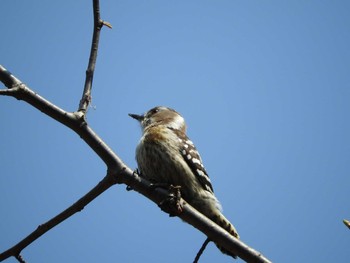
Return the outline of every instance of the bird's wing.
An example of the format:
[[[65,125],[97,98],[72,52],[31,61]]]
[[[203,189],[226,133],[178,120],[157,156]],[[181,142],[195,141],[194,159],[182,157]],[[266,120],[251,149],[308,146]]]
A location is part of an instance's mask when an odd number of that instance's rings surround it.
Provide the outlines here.
[[[192,171],[196,176],[200,183],[203,187],[206,190],[212,193],[214,192],[212,186],[211,181],[203,165],[202,160],[199,153],[193,143],[187,136],[186,134],[178,130],[170,128],[171,129],[176,133],[180,141],[180,148],[179,148],[181,155]]]

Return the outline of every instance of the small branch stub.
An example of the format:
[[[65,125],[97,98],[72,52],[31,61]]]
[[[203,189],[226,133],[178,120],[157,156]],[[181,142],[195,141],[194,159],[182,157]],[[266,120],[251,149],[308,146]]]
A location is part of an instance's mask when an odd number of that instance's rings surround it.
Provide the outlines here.
[[[19,263],[26,263],[26,262],[20,254],[16,255],[15,257]]]
[[[107,21],[105,21],[101,20],[101,24],[104,26],[106,26],[111,29],[112,29],[112,27],[111,23],[110,23]]]

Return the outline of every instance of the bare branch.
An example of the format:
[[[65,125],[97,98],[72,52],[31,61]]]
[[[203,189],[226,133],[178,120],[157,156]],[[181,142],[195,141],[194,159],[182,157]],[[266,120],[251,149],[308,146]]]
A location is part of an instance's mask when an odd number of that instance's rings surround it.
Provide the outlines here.
[[[106,26],[111,29],[113,28],[111,24],[109,22],[105,21],[102,20],[102,24],[105,26]]]
[[[0,95],[9,96],[14,96],[14,93],[17,92],[13,89],[9,89],[5,90],[0,90]]]
[[[19,254],[15,256],[15,257],[19,263],[26,263],[22,256]]]
[[[272,263],[267,259],[261,253],[251,248],[240,240],[235,238],[222,228],[199,212],[185,201],[181,198],[180,202],[183,209],[181,213],[176,215],[202,232],[211,240],[223,247],[228,251],[238,256],[247,262],[254,263]],[[119,183],[123,183],[145,196],[157,204],[159,204],[168,197],[169,193],[166,189],[150,187],[150,183],[133,172],[131,175],[128,168],[121,173],[117,179]]]
[[[13,73],[10,72],[1,65],[0,66],[0,79],[3,84],[9,89],[13,89],[17,87],[17,86],[21,84],[21,83],[16,77],[11,74]],[[3,92],[6,90],[2,90]]]
[[[106,164],[109,167],[113,167],[118,170],[122,170],[125,165],[113,151],[108,146],[88,125],[84,118],[83,114],[78,112],[68,112],[60,108],[33,91],[27,86],[15,77],[8,71],[0,65],[0,81],[6,81],[6,86],[11,87],[11,92],[5,94],[16,98],[16,99],[25,101],[45,114],[75,131],[98,155]]]
[[[21,250],[61,221],[70,216],[81,209],[85,206],[101,193],[115,183],[125,184],[158,204],[168,196],[168,191],[160,188],[154,189],[150,187],[150,183],[136,174],[122,162],[119,158],[97,135],[87,124],[82,118],[75,118],[76,114],[66,112],[44,99],[35,93],[17,79],[13,77],[11,85],[20,87],[11,95],[17,98],[25,101],[37,108],[49,116],[55,119],[74,130],[101,158],[106,164],[108,168],[108,173],[101,183],[82,198],[76,204],[69,208],[53,219],[46,223],[36,231],[27,237],[14,247],[0,255],[0,260],[6,259],[10,256],[18,256]],[[270,262],[258,252],[250,248],[241,241],[233,237],[223,229],[193,208],[182,199],[183,212],[178,216],[204,233],[212,240],[219,244],[248,262]],[[0,67],[0,71],[5,68]]]
[[[80,101],[78,111],[85,114],[88,107],[91,101],[91,93],[93,78],[96,62],[99,42],[100,36],[100,32],[103,25],[108,26],[106,27],[112,28],[111,23],[101,20],[100,15],[100,9],[98,0],[93,0],[93,10],[94,22],[92,42],[91,47],[89,61],[88,66],[86,72],[86,76],[84,88],[82,97]]]
[[[37,239],[48,231],[68,218],[74,214],[81,211],[88,204],[98,196],[109,188],[116,183],[113,176],[107,176],[85,195],[71,206],[47,222],[38,226],[38,228],[25,238],[14,246],[6,251],[0,254],[0,261],[4,260],[14,255],[20,262],[19,258],[23,260],[20,255],[21,251]]]
[[[42,97],[36,93],[0,65],[0,80],[9,90],[0,90],[0,95],[9,96],[25,101],[45,114],[73,130],[86,142],[107,165],[108,171],[106,177],[96,186],[84,196],[71,206],[47,222],[41,225],[34,231],[15,246],[0,254],[0,261],[1,261],[13,255],[19,262],[25,262],[19,253],[39,237],[51,229],[77,212],[81,211],[85,206],[110,187],[115,184],[126,184],[131,188],[145,196],[157,204],[159,204],[168,197],[169,192],[163,189],[159,188],[154,189],[150,187],[150,183],[136,174],[128,167],[123,162],[108,146],[91,128],[85,120],[85,114],[91,100],[91,90],[97,55],[100,32],[103,25],[111,27],[110,23],[100,20],[99,0],[93,0],[94,20],[94,30],[88,67],[86,73],[86,78],[82,98],[77,112],[68,112],[60,108]],[[181,199],[183,210],[181,214],[177,215],[182,219],[198,229],[208,236],[208,238],[248,262],[259,262],[266,263],[270,262],[258,252],[249,247],[241,241],[233,237],[227,232]]]
[[[94,131],[89,127],[82,114],[67,112],[48,101],[30,89],[8,71],[4,67],[0,66],[0,79],[6,86],[11,88],[12,93],[6,94],[25,101],[49,116],[75,131],[98,155],[106,164],[108,168],[108,177],[113,175],[113,179],[109,178],[105,178],[106,181],[110,180],[114,183],[123,183],[147,197],[157,204],[158,204],[168,196],[168,191],[159,188],[155,189],[149,187],[149,182],[140,177],[124,164],[122,161]],[[182,219],[198,229],[205,234],[216,243],[248,262],[262,262],[266,263],[270,261],[264,257],[258,252],[249,247],[241,241],[233,237],[227,232],[216,224],[193,208],[182,199],[183,208],[183,212],[178,216]],[[0,261],[10,256],[18,257],[20,252],[18,248],[12,248],[11,253],[7,251],[0,255]],[[82,202],[81,199],[78,207],[82,208],[88,203],[92,201],[100,193],[96,191],[95,196],[86,195]],[[21,241],[24,244],[30,244],[33,237],[28,237]],[[39,237],[40,231],[32,235]],[[75,213],[72,207],[70,213]],[[51,228],[57,225],[51,223]],[[26,246],[21,245],[21,250]],[[106,189],[110,187],[105,185]],[[67,218],[71,215],[67,214]]]
[[[193,262],[193,263],[197,263],[199,260],[206,247],[210,242],[210,240],[211,239],[207,238],[202,245],[195,258]]]

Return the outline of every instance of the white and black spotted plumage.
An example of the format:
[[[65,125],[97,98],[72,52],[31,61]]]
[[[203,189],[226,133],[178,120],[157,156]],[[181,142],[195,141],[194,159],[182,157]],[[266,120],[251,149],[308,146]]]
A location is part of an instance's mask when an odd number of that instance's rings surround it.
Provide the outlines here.
[[[199,153],[191,140],[181,131],[180,131],[173,129],[175,134],[178,136],[180,143],[179,149],[181,154],[191,169],[194,174],[195,174],[202,185],[204,189],[213,193],[214,191],[209,177],[203,165],[202,160],[199,154]]]
[[[186,126],[185,121],[181,115],[174,110],[166,107],[159,106],[151,109],[143,115],[128,114],[140,122],[143,132],[142,136],[136,150],[136,159],[142,176],[155,183],[163,183],[176,186],[181,186],[181,195],[185,200],[199,211],[211,219],[226,230],[235,237],[239,239],[239,235],[233,225],[225,218],[221,212],[221,206],[214,194],[213,187],[209,177],[202,163],[202,159],[193,143],[186,135]],[[219,247],[221,251],[234,257],[236,256]]]

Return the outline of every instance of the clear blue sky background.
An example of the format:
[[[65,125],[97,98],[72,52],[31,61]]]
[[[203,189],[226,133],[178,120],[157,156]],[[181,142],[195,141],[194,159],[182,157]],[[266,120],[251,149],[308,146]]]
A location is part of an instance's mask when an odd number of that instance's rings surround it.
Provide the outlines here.
[[[113,30],[103,28],[93,90],[93,108],[88,113],[88,122],[130,167],[135,168],[134,151],[141,133],[137,124],[127,113],[141,113],[156,105],[170,106],[182,113],[188,122],[188,133],[199,149],[225,214],[238,229],[243,241],[264,254],[274,262],[350,262],[350,231],[341,223],[344,218],[350,219],[350,159],[350,116],[350,1],[101,1],[102,18],[112,23]],[[21,101],[8,97],[0,97],[0,211],[0,251],[8,248],[81,197],[105,176],[106,167],[76,134]],[[123,185],[111,188],[82,211],[49,232],[22,252],[27,262],[191,262],[206,236],[176,218],[170,218],[154,204],[135,192],[128,192]],[[0,63],[38,93],[68,111],[76,110],[81,96],[90,47],[92,28],[92,1],[38,1],[2,0],[0,4]],[[230,258],[222,255],[211,243],[200,262],[231,262]]]

